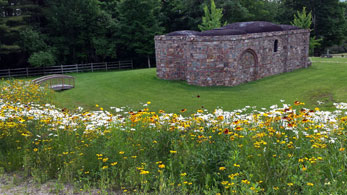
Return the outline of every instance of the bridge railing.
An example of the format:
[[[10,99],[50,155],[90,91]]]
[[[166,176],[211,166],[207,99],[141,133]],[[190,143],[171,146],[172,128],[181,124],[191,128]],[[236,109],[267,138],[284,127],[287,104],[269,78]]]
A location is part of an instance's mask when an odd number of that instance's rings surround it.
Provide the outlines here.
[[[32,80],[34,83],[47,86],[52,89],[55,90],[63,90],[70,89],[75,87],[75,78],[71,76],[67,75],[63,75],[55,74],[56,75],[51,75],[45,76]]]

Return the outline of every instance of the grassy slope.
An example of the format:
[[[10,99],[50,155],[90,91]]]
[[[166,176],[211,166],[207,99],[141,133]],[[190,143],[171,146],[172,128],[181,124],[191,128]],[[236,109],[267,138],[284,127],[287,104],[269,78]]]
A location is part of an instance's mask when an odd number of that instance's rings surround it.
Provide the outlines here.
[[[191,86],[183,81],[167,81],[156,78],[156,69],[149,69],[115,72],[107,72],[74,74],[76,77],[76,89],[65,91],[57,93],[57,102],[60,107],[72,108],[76,106],[80,106],[92,109],[98,104],[105,108],[112,106],[130,106],[131,108],[138,109],[142,108],[141,104],[151,100],[151,109],[155,111],[162,109],[168,112],[177,112],[184,108],[192,112],[203,106],[211,111],[219,106],[227,110],[241,108],[247,105],[262,107],[267,107],[274,104],[280,104],[280,100],[283,99],[290,104],[296,100],[304,101],[307,106],[317,106],[317,100],[328,102],[325,106],[328,110],[334,102],[347,101],[347,58],[331,59],[313,58],[314,63],[312,67],[266,78],[256,81],[234,87],[205,87]],[[196,97],[200,94],[200,98]]]

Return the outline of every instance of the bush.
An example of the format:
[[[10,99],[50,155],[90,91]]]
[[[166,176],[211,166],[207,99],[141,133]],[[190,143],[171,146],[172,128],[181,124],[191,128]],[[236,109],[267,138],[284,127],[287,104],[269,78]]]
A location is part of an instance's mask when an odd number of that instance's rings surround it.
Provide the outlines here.
[[[35,67],[50,66],[55,64],[55,56],[49,51],[38,51],[40,52],[36,52],[31,55],[28,61],[31,65]]]

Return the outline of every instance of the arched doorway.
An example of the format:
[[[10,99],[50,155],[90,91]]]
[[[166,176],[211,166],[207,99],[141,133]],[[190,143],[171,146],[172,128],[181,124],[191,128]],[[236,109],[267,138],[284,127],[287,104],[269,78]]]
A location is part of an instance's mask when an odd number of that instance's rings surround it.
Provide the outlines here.
[[[246,49],[241,55],[239,61],[240,71],[241,75],[239,75],[240,77],[241,83],[253,81],[257,79],[257,67],[258,61],[256,53],[252,50],[250,49]]]

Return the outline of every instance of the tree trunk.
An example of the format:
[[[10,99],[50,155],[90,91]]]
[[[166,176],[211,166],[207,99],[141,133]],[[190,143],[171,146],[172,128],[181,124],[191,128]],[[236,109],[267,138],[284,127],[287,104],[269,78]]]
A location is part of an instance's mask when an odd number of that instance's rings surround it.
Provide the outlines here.
[[[149,55],[147,55],[148,63],[148,68],[151,68],[151,64]]]

